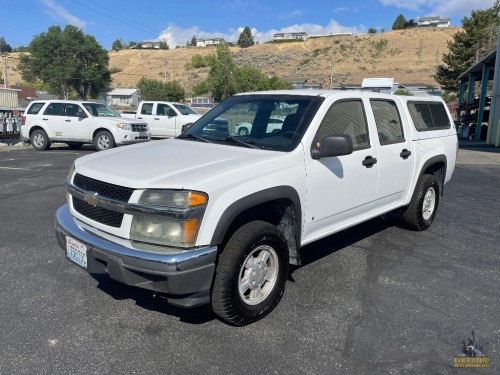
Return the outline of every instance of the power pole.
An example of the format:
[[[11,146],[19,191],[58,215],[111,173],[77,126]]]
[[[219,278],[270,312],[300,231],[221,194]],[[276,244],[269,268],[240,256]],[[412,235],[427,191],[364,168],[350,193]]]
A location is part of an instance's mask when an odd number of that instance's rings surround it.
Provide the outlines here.
[[[166,68],[168,61],[166,60],[163,61],[164,73],[164,83],[167,83],[167,73]]]
[[[1,55],[3,59],[3,72],[4,88],[7,88],[8,82],[7,63],[7,59],[8,55],[7,52],[5,52],[1,54]]]
[[[333,57],[332,60],[330,64],[330,69],[331,67],[330,74],[330,85],[329,89],[331,90],[333,86]]]

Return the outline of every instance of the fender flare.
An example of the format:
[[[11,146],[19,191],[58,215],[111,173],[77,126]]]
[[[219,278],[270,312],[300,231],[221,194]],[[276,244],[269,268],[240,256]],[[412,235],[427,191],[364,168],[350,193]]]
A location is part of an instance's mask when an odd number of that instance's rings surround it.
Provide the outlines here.
[[[440,194],[442,197],[444,190],[444,181],[446,177],[447,165],[447,160],[446,155],[442,154],[440,154],[432,157],[425,162],[421,168],[419,172],[418,177],[413,185],[413,189],[412,198],[415,191],[415,187],[418,182],[418,181],[427,169],[428,167],[432,165],[440,162],[444,163],[444,171],[441,182],[440,180],[439,182],[440,190]]]
[[[236,217],[241,213],[248,209],[264,203],[279,199],[288,199],[293,203],[296,216],[296,226],[297,246],[300,247],[300,236],[302,229],[302,216],[300,200],[298,192],[290,186],[277,186],[253,193],[234,202],[228,206],[219,219],[211,240],[211,246],[218,245],[224,240],[225,234]]]

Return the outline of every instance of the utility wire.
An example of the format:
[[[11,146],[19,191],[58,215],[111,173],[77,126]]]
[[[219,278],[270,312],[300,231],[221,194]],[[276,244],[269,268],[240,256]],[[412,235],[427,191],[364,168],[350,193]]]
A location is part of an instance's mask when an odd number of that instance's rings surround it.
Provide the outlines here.
[[[130,27],[146,33],[151,35],[158,36],[158,33],[156,33],[152,31],[142,27],[138,27],[137,24],[133,24],[122,20],[109,14],[107,14],[98,10],[81,3],[81,2],[74,0],[70,0],[73,2],[87,9],[104,16],[126,25]]]

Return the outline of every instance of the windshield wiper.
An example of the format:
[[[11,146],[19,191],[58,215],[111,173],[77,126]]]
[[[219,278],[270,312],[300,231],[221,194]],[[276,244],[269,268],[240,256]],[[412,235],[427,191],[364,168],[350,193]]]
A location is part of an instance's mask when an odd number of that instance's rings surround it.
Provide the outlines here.
[[[239,144],[249,148],[257,149],[261,149],[253,144],[255,144],[255,142],[253,141],[242,141],[230,136],[228,137],[227,137],[223,140]]]
[[[212,141],[206,138],[204,138],[200,136],[195,135],[191,133],[183,135],[181,135],[176,138],[184,138],[195,139],[204,142],[209,143],[213,143]]]

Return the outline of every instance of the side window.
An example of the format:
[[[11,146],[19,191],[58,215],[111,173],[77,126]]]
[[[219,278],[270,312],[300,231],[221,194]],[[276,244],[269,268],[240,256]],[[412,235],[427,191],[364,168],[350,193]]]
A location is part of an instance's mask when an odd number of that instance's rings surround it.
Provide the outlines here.
[[[434,130],[449,129],[451,126],[446,110],[442,103],[430,102],[408,102],[408,108],[415,126],[418,131],[425,131]]]
[[[157,106],[156,114],[159,115],[163,116],[167,115],[168,111],[168,106],[165,104],[158,103]]]
[[[366,118],[363,104],[361,100],[347,100],[345,101],[338,101],[332,105],[326,114],[317,132],[316,139],[319,141],[325,136],[338,133],[351,135],[353,143],[353,149],[357,150],[371,147],[370,146],[369,137]]]
[[[29,114],[33,115],[38,114],[38,113],[40,110],[45,104],[45,102],[36,102],[38,103],[33,103],[29,108],[27,112],[27,114]]]
[[[44,112],[44,115],[61,116],[62,114],[63,103],[50,103],[47,107]]]
[[[148,115],[152,115],[153,103],[143,103],[141,110],[141,114]]]
[[[79,105],[75,104],[66,104],[65,111],[65,115],[71,117],[78,117],[78,113],[83,111]]]
[[[384,145],[402,142],[404,141],[404,136],[399,113],[396,105],[393,101],[381,100],[369,100],[374,114],[379,140],[381,145]]]

